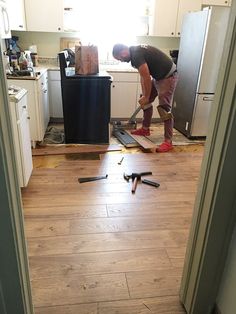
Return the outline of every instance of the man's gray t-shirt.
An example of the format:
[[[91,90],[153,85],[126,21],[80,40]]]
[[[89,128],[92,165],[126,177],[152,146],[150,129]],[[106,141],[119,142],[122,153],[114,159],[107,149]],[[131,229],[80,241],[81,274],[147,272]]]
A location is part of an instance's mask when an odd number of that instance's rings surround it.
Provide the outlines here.
[[[160,50],[154,47],[147,45],[141,45],[137,46],[130,46],[131,65],[136,68],[138,69],[142,64],[147,63],[150,73],[150,74],[154,79],[159,80],[165,78],[170,71],[173,65],[173,61],[164,53]]]

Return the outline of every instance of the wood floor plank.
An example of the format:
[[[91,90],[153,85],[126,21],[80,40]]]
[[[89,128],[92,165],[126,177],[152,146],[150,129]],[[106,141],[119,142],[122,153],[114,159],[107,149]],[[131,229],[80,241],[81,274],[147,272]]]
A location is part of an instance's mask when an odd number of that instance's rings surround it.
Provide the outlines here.
[[[25,224],[25,229],[27,237],[38,237],[51,236],[84,234],[93,233],[102,233],[134,231],[165,229],[177,229],[177,225],[179,229],[188,228],[192,215],[186,212],[183,218],[183,213],[178,214],[166,214],[163,216],[155,214],[150,220],[150,217],[140,216],[135,218],[131,217],[98,218],[86,219],[66,219],[34,218],[28,218]]]
[[[171,264],[165,249],[149,249],[145,250],[119,251],[73,254],[50,256],[36,256],[30,257],[31,278],[36,279],[45,277],[81,275],[112,273],[138,271],[151,270],[171,267]]]
[[[107,204],[108,217],[124,217],[129,216],[134,217],[140,216],[147,215],[145,216],[160,215],[164,217],[166,215],[177,215],[179,214],[183,216],[188,213],[192,213],[193,201],[184,201],[180,202],[175,200],[166,200],[159,200],[155,202],[146,203],[141,206],[137,203],[129,203]]]
[[[80,206],[82,205],[66,206],[59,206],[61,205],[56,206],[52,205],[53,206],[41,206],[40,202],[38,205],[35,201],[35,198],[33,198],[34,202],[32,207],[24,205],[24,216],[27,218],[40,218],[38,217],[46,218],[63,219],[61,220],[68,219],[80,218],[99,217],[107,217],[107,209],[106,205],[102,204],[103,205],[86,205]]]
[[[99,314],[157,314],[184,314],[185,312],[182,306],[179,301],[178,296],[165,296],[163,297],[158,297],[143,299],[135,299],[122,301],[108,302],[99,302]]]
[[[36,307],[50,306],[93,302],[125,299],[129,299],[129,295],[127,287],[126,279],[124,274],[103,274],[105,275],[81,276],[65,276],[45,278],[32,280],[33,301]]]
[[[183,246],[187,243],[188,229],[179,230],[155,230],[135,232],[108,233],[80,235],[60,236],[53,237],[29,238],[28,241],[29,256],[37,256],[56,255],[89,252],[115,251],[124,250],[147,249]]]
[[[34,309],[34,313],[37,314],[98,314],[97,309],[98,306],[97,303],[92,303],[94,304],[83,304],[69,305],[61,306],[41,307],[35,307]]]
[[[170,268],[168,269],[163,269],[156,271],[132,272],[126,274],[128,285],[131,298],[139,298],[150,297],[165,296],[178,295],[182,273],[182,268]]]

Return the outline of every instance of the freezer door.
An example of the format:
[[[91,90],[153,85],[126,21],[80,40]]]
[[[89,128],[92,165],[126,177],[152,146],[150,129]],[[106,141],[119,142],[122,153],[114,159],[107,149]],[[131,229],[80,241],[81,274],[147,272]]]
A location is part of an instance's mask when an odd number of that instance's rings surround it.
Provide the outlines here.
[[[215,6],[208,9],[208,21],[206,30],[205,43],[203,47],[203,50],[201,63],[199,76],[199,80],[197,89],[197,93],[203,94],[206,93],[215,93],[216,84],[217,82],[220,64],[223,51],[224,44],[228,22],[230,7],[219,7]]]
[[[191,126],[191,130],[190,132],[192,137],[203,137],[207,136],[208,126],[209,122],[209,118],[214,95],[210,95],[205,94],[201,95],[197,95],[196,98]]]

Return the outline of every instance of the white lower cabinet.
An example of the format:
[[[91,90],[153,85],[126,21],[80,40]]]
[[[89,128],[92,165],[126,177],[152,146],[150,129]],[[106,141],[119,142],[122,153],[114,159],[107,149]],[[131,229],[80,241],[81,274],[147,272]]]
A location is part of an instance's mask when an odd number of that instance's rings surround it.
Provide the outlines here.
[[[10,108],[11,122],[12,131],[15,156],[17,170],[19,182],[20,187],[24,187],[27,186],[30,177],[33,169],[32,155],[31,148],[30,132],[29,125],[29,116],[27,106],[27,90],[22,89],[14,96],[10,96],[10,100],[9,104]]]
[[[61,86],[61,82],[60,71],[58,70],[49,70],[48,73],[48,77],[49,97],[49,101],[50,117],[53,118],[63,118],[63,108],[62,101]]]
[[[30,134],[32,145],[34,148],[37,141],[42,141],[50,118],[49,114],[48,91],[48,83],[47,72],[44,72],[39,78],[34,80],[30,79],[8,79],[8,86],[13,85],[21,87],[28,91],[28,109],[30,120]]]
[[[113,81],[111,85],[111,118],[129,118],[133,113],[136,107],[137,102],[137,98],[138,80],[139,76],[138,73],[128,72],[108,72],[113,77]]]

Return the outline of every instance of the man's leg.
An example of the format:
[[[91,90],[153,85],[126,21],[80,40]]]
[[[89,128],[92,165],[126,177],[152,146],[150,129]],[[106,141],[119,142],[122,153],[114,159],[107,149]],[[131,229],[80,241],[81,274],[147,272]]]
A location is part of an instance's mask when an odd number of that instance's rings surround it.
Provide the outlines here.
[[[157,86],[159,102],[157,109],[159,113],[160,117],[164,123],[164,142],[157,149],[158,152],[164,152],[168,151],[172,149],[172,145],[173,129],[174,121],[173,116],[171,112],[172,106],[173,96],[177,83],[178,79],[178,75],[174,73],[174,75],[168,78],[161,80],[157,82]]]
[[[143,111],[143,116],[142,127],[136,130],[132,131],[131,130],[131,134],[138,135],[148,136],[150,135],[150,131],[149,128],[151,124],[151,121],[153,113],[153,108],[152,103],[155,99],[157,95],[157,92],[156,87],[153,79],[152,84],[152,88],[150,98],[149,97],[150,103],[144,106]]]

